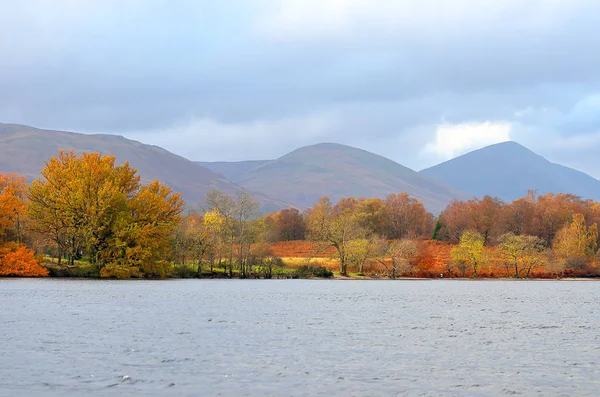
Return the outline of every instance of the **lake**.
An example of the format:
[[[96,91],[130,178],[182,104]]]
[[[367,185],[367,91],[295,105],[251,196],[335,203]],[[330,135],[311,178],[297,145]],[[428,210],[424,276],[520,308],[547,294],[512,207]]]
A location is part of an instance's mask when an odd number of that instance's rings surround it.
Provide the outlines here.
[[[600,389],[600,283],[592,281],[522,281],[412,280],[408,281],[224,280],[117,281],[52,279],[0,279],[0,396],[119,396],[123,395],[160,396],[489,396],[494,395],[597,396]]]

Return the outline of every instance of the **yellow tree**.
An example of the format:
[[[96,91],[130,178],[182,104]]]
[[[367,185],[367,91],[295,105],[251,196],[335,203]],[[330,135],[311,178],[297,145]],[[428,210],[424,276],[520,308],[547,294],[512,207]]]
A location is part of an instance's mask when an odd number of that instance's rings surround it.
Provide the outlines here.
[[[372,249],[373,247],[372,240],[364,238],[349,241],[346,245],[347,257],[347,262],[355,266],[360,274],[364,274],[364,265],[367,260],[372,254]]]
[[[553,251],[563,265],[562,270],[563,275],[567,267],[582,266],[586,260],[594,256],[597,250],[598,231],[598,227],[595,223],[588,227],[586,224],[585,217],[581,214],[577,213],[573,215],[573,219],[571,223],[566,225],[558,231],[553,242]]]
[[[42,171],[42,177],[33,182],[29,191],[31,217],[35,220],[38,230],[54,241],[58,248],[60,258],[65,252],[71,264],[84,253],[88,254],[92,262],[97,263],[101,275],[108,277],[151,276],[165,276],[168,268],[165,264],[171,245],[171,238],[180,218],[183,207],[181,197],[169,188],[155,181],[147,185],[140,185],[136,170],[127,163],[115,166],[115,157],[93,153],[85,153],[78,155],[72,151],[61,151],[58,156],[50,159]]]
[[[499,237],[497,246],[504,261],[508,277],[508,272],[511,267],[514,271],[514,277],[528,276],[534,265],[541,263],[543,258],[541,254],[544,250],[544,241],[537,236],[521,235],[516,235],[512,233],[506,233]]]
[[[209,243],[212,248],[210,252],[210,271],[213,272],[213,267],[217,259],[220,266],[222,263],[224,240],[223,238],[224,234],[223,229],[226,221],[216,208],[211,211],[205,213],[203,219],[204,227]]]
[[[170,275],[173,266],[167,261],[175,230],[180,222],[184,204],[180,194],[173,192],[171,188],[155,181],[147,185],[143,185],[128,202],[126,211],[122,212],[117,227],[113,232],[114,237],[109,243],[109,249],[105,250],[109,254],[108,261],[109,265],[102,269],[101,275],[105,277],[112,277],[115,271],[131,270],[133,275],[140,273],[147,277],[157,277],[164,278]]]
[[[343,199],[333,208],[329,197],[324,197],[308,211],[307,220],[309,235],[312,240],[324,243],[329,246],[333,246],[336,250],[340,265],[340,275],[347,276],[348,253],[347,246],[350,241],[366,238],[367,232],[360,224],[360,220],[356,215],[356,206],[351,199]]]
[[[115,156],[104,156],[98,153],[84,153],[78,156],[74,151],[60,151],[59,155],[50,159],[42,171],[42,177],[33,182],[29,191],[30,204],[30,214],[36,221],[38,229],[50,237],[56,244],[60,253],[66,251],[71,264],[84,248],[89,254],[92,262],[97,262],[103,250],[107,248],[107,241],[121,212],[126,209],[126,204],[139,187],[139,178],[129,164],[115,165]]]
[[[452,256],[455,261],[459,263],[463,263],[471,267],[473,271],[473,277],[477,277],[478,268],[486,261],[486,255],[484,245],[485,240],[480,233],[473,231],[465,231],[461,236],[458,246],[452,249]]]

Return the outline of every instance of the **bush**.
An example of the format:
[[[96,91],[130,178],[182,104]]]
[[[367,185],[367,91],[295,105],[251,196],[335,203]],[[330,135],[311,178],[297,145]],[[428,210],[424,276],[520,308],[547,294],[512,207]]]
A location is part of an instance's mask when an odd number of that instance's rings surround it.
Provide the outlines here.
[[[173,264],[166,261],[151,261],[145,263],[141,266],[141,270],[145,278],[160,278],[162,279],[170,277],[173,274],[174,266]]]
[[[34,256],[34,252],[23,246],[20,246],[16,244],[6,244],[0,251],[0,276],[29,277],[47,277],[49,273],[47,269],[42,266],[40,260]]]
[[[134,266],[130,266],[115,264],[111,264],[104,267],[100,272],[100,276],[103,278],[128,279],[129,278],[140,278],[143,276],[139,269]]]
[[[321,266],[308,266],[304,265],[306,266],[301,266],[297,268],[295,274],[297,277],[304,278],[316,277],[321,278],[329,278],[333,277],[333,273],[325,267]]]
[[[63,277],[86,278],[96,278],[100,277],[98,266],[96,264],[88,263],[77,263],[73,266],[68,266],[63,263],[60,267],[56,264],[52,263],[48,263],[47,266],[51,277]]]
[[[192,265],[178,264],[180,265],[175,265],[173,270],[172,277],[175,278],[189,279],[198,277],[198,274],[197,267]]]

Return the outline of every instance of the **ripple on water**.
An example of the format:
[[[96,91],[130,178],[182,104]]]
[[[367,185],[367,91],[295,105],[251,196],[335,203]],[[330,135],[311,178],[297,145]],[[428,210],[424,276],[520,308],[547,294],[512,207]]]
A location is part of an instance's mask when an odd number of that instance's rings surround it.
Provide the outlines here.
[[[0,280],[0,301],[4,304],[0,317],[0,395],[74,395],[164,395],[167,390],[178,395],[322,396],[341,395],[364,396],[464,395],[469,396],[510,395],[563,395],[596,396],[600,386],[598,357],[600,318],[596,313],[600,294],[600,283],[567,282],[453,281],[368,282],[288,280],[272,281],[190,280],[155,282],[113,282],[86,280],[12,280]]]

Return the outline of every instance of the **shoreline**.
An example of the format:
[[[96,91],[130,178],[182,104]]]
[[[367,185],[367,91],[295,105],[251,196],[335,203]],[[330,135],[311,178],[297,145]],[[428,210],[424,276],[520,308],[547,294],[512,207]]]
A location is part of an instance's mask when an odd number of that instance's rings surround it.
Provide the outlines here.
[[[586,277],[578,278],[574,277],[556,278],[512,278],[508,277],[490,278],[476,278],[460,277],[438,278],[409,277],[383,278],[349,277],[334,276],[330,278],[318,277],[298,277],[248,278],[211,277],[193,278],[179,278],[173,277],[161,279],[159,278],[132,278],[122,279],[110,278],[88,277],[58,277],[54,276],[44,277],[23,277],[1,276],[0,280],[18,279],[20,280],[29,279],[52,280],[75,280],[79,281],[83,280],[136,282],[137,281],[166,281],[189,280],[205,281],[212,280],[251,281],[301,280],[341,281],[386,281],[390,282],[397,281],[471,281],[475,282],[480,281],[500,281],[523,282],[531,281],[542,282],[564,281],[573,282],[596,282],[600,281],[600,277]]]

